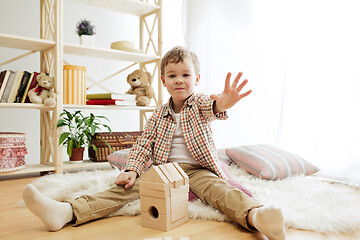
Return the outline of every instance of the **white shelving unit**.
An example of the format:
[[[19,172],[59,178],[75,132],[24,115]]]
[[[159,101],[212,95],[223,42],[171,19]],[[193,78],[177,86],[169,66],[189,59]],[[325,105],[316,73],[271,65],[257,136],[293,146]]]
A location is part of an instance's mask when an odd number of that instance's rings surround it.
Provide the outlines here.
[[[140,44],[140,48],[145,53],[136,53],[96,47],[65,43],[63,42],[62,23],[64,18],[63,7],[63,0],[40,0],[40,11],[41,19],[39,39],[2,33],[0,33],[0,47],[27,50],[28,52],[22,55],[0,63],[0,67],[37,52],[40,52],[40,71],[48,73],[55,77],[57,98],[57,104],[53,107],[46,107],[40,104],[24,103],[0,103],[0,108],[23,108],[38,109],[40,113],[40,141],[41,157],[38,164],[28,165],[23,170],[7,173],[0,174],[0,176],[9,175],[53,171],[57,173],[63,173],[64,170],[71,169],[77,169],[93,167],[103,167],[109,163],[97,163],[85,160],[83,164],[68,164],[68,162],[63,162],[63,146],[58,146],[58,139],[61,133],[61,129],[56,129],[56,124],[63,109],[105,109],[128,110],[139,111],[140,121],[140,130],[142,130],[146,119],[145,113],[154,111],[155,106],[143,107],[111,106],[99,106],[63,105],[63,77],[62,73],[64,61],[62,56],[67,55],[75,55],[94,58],[119,61],[124,62],[129,62],[133,66],[138,65],[140,69],[147,71],[152,72],[152,76],[158,78],[153,80],[153,85],[157,84],[157,95],[154,103],[158,105],[162,103],[162,90],[160,78],[161,36],[162,32],[161,21],[161,0],[146,1],[134,0],[73,0],[71,1],[89,5],[94,7],[114,10],[119,12],[119,14],[130,14],[139,17]],[[153,39],[154,28],[157,29],[156,39]],[[149,18],[153,25],[149,27]],[[148,70],[149,66],[152,67],[152,71]],[[125,69],[119,69],[120,72]]]

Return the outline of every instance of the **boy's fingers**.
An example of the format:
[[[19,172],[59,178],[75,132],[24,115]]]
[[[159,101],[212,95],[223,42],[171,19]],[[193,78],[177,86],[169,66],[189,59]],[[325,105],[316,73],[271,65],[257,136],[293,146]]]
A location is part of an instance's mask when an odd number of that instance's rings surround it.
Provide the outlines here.
[[[115,183],[115,184],[120,185],[124,185],[128,183],[129,182],[129,178],[126,174],[122,173],[116,178]]]
[[[228,72],[227,77],[226,75],[225,85],[225,89],[229,87],[230,86],[231,72]]]
[[[237,88],[238,91],[240,92],[245,85],[246,85],[248,81],[246,78]]]
[[[242,72],[239,72],[235,79],[234,80],[231,87],[234,88],[236,88],[237,85],[239,80],[243,74]]]
[[[253,90],[250,90],[240,95],[240,98],[243,98],[249,95],[252,91]]]
[[[133,186],[135,182],[135,179],[129,178],[129,180],[127,184],[125,186],[126,190],[127,189]]]

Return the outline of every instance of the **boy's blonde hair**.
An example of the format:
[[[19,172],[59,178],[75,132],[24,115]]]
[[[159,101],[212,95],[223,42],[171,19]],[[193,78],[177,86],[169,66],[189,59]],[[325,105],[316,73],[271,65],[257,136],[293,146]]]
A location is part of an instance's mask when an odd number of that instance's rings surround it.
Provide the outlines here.
[[[180,46],[176,46],[166,53],[161,62],[161,75],[164,76],[165,74],[165,67],[170,63],[178,63],[183,62],[185,57],[190,57],[191,61],[192,60],[195,71],[195,74],[198,75],[200,71],[200,64],[198,58],[195,53],[185,48]]]

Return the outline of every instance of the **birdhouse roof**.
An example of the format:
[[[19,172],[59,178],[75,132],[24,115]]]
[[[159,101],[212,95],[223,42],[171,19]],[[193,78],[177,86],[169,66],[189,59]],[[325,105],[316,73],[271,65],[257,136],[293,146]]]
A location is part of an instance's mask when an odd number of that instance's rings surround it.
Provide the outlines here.
[[[176,162],[174,163],[169,163],[162,165],[154,166],[150,168],[150,170],[145,173],[141,180],[141,181],[145,181],[157,183],[163,183],[165,184],[170,183],[170,186],[177,187],[181,185],[189,184],[188,183],[188,177],[181,167]]]

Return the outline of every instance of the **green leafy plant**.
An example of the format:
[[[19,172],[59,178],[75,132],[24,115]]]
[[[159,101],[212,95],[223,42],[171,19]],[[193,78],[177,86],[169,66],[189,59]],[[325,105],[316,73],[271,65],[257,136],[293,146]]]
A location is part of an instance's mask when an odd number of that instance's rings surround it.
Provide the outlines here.
[[[92,113],[88,116],[85,117],[80,111],[76,111],[72,113],[64,109],[64,110],[60,115],[61,119],[58,120],[57,124],[57,128],[62,127],[66,127],[65,131],[60,135],[58,145],[62,144],[67,146],[67,154],[71,157],[73,148],[92,147],[97,155],[97,148],[94,144],[90,144],[92,136],[95,134],[96,130],[100,130],[100,127],[104,127],[109,130],[110,134],[112,133],[111,128],[107,125],[100,122],[101,118],[109,121],[106,117],[102,116],[96,116]],[[112,151],[111,146],[106,142],[106,143]]]
[[[84,19],[83,19],[78,22],[76,27],[76,31],[79,36],[84,35],[91,35],[89,36],[96,34],[95,31],[95,26],[91,24],[90,20]]]

